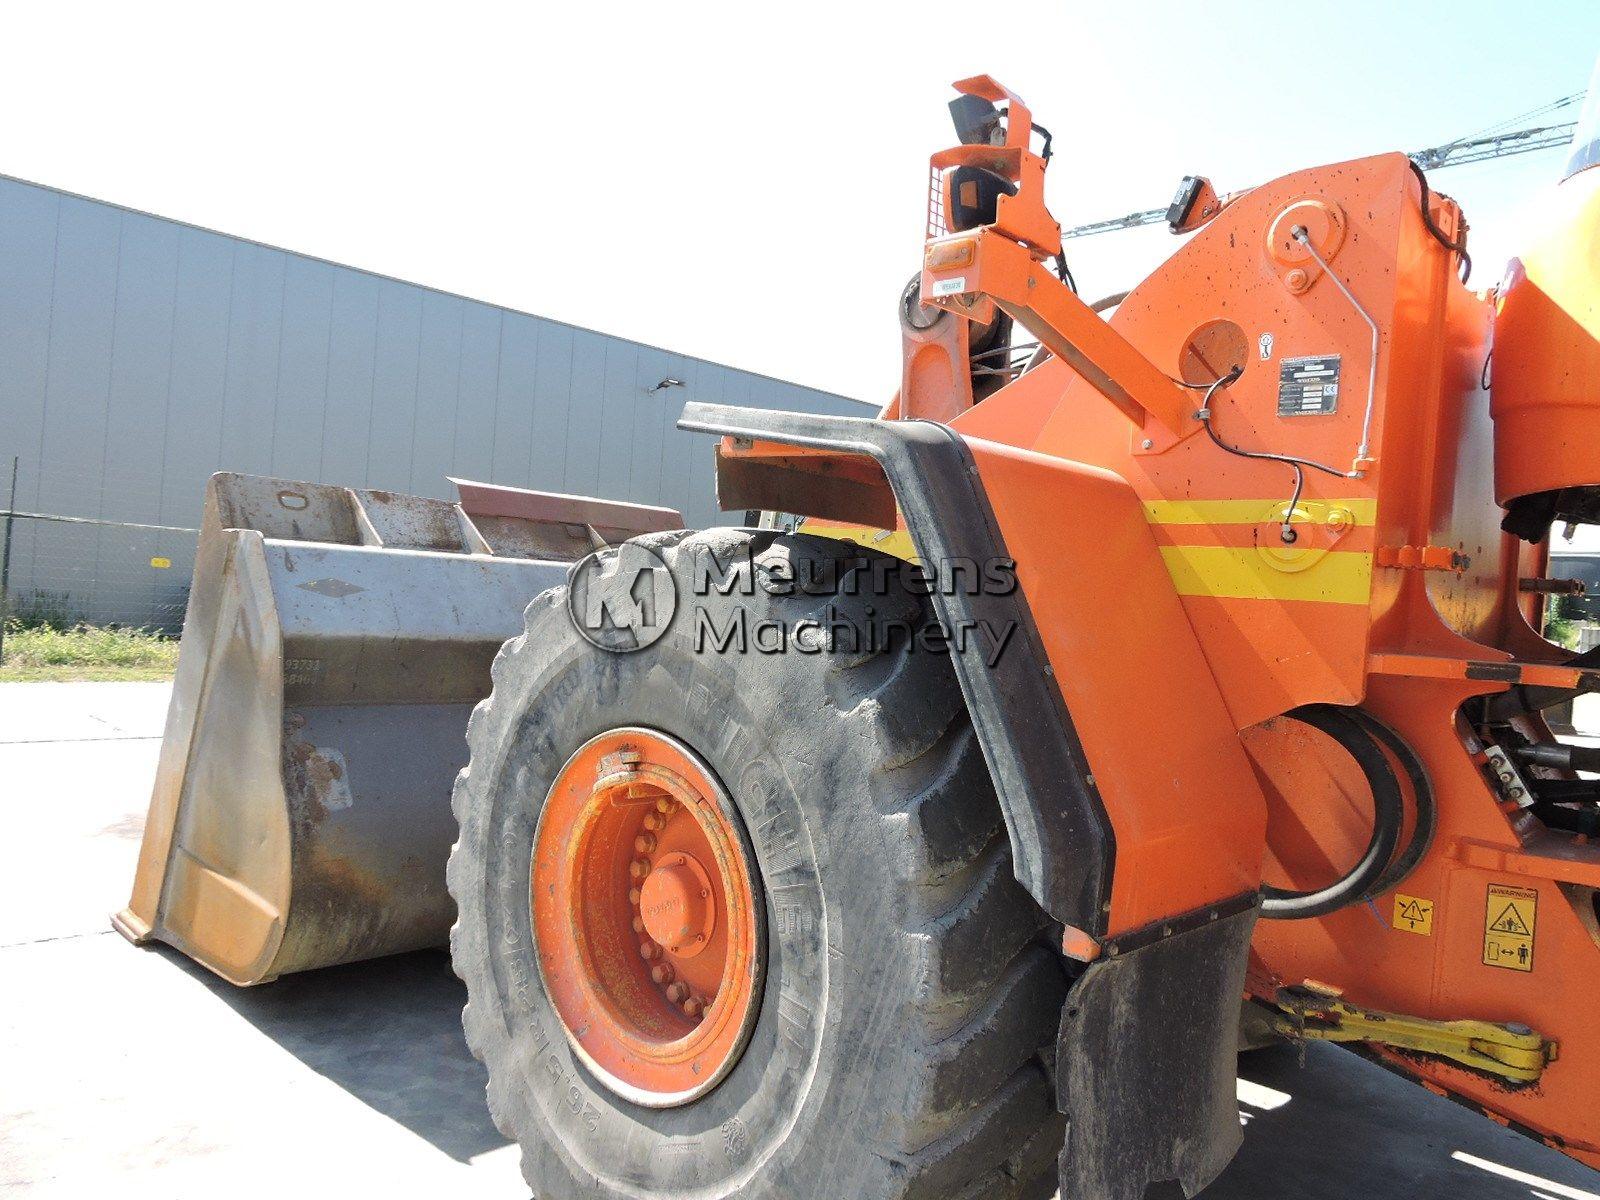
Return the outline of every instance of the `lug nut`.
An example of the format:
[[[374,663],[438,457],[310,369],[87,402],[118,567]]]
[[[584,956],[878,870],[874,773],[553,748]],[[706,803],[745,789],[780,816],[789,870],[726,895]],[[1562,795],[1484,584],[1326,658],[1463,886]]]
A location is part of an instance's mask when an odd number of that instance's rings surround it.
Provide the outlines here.
[[[643,941],[640,946],[640,951],[641,957],[647,961],[656,959],[661,953],[660,947],[650,941]]]
[[[646,832],[639,835],[634,841],[634,848],[638,854],[648,854],[654,852],[657,844],[657,839],[654,834]]]
[[[655,812],[651,812],[643,819],[643,825],[646,830],[653,831],[658,831],[662,829],[666,822],[664,817],[660,814]]]
[[[642,896],[641,890],[637,888],[631,888],[628,894],[630,903],[636,907],[640,904]]]
[[[635,917],[632,922],[633,931],[637,934],[643,934],[645,931],[645,926],[641,917]]]
[[[674,977],[674,970],[669,964],[661,963],[652,968],[651,975],[653,981],[659,985],[665,985],[672,984]]]
[[[669,814],[675,809],[675,803],[670,797],[663,797],[657,800],[656,805],[658,812],[664,815]]]
[[[691,997],[684,1001],[682,1006],[685,1014],[692,1019],[696,1019],[700,1018],[704,1010],[704,1004],[699,998]]]
[[[680,982],[673,982],[666,990],[667,998],[675,1004],[684,1002],[690,993],[688,987]]]
[[[631,877],[636,880],[642,880],[650,873],[651,865],[648,859],[642,858],[633,861],[630,865],[629,872]]]

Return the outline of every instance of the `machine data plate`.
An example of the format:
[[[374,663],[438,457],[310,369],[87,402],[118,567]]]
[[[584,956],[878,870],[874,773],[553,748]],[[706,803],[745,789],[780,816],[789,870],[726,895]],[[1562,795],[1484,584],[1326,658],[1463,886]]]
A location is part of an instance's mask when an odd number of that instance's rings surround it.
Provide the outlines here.
[[[1340,385],[1341,359],[1339,355],[1287,358],[1281,362],[1278,392],[1278,416],[1283,417],[1330,414],[1336,412]]]

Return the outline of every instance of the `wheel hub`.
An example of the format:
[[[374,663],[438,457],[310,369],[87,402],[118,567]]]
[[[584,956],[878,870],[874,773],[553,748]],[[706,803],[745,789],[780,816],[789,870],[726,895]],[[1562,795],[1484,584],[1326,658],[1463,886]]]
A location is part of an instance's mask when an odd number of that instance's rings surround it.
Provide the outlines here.
[[[693,856],[680,852],[657,864],[647,876],[641,889],[641,912],[648,936],[674,956],[690,959],[702,953],[715,930],[717,908],[711,903],[712,885],[706,871]]]
[[[580,748],[557,777],[540,818],[531,873],[532,908],[541,974],[570,1042],[604,1084],[635,1103],[657,1108],[687,1103],[712,1089],[738,1061],[757,1015],[764,954],[762,915],[754,863],[730,799],[708,767],[681,742],[654,731],[627,727],[601,735]]]

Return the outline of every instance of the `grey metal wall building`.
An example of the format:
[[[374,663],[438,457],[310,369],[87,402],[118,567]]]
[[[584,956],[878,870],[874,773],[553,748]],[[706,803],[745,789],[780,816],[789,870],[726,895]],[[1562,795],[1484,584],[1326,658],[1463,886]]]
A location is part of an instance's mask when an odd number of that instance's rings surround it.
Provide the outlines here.
[[[13,454],[21,460],[17,510],[165,526],[197,526],[204,479],[218,469],[450,497],[446,475],[676,507],[691,526],[716,523],[710,439],[677,431],[673,423],[685,399],[862,415],[871,411],[857,401],[15,180],[0,178],[0,505]],[[99,620],[173,623],[189,579],[193,538],[186,534],[25,520],[16,522],[11,581],[14,602]],[[685,385],[650,390],[669,377]]]

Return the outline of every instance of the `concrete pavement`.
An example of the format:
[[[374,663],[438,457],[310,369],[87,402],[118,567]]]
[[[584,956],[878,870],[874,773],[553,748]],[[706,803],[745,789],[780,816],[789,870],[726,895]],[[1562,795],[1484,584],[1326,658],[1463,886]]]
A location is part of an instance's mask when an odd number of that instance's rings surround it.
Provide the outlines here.
[[[164,947],[136,951],[109,930],[105,916],[126,901],[168,693],[161,684],[0,684],[0,1195],[23,1197],[320,1197],[340,1192],[406,1200],[442,1197],[525,1198],[515,1151],[493,1127],[483,1103],[483,1073],[467,1051],[458,1025],[463,991],[439,951],[298,975],[252,991],[231,988]],[[1600,1174],[1440,1100],[1337,1048],[1312,1046],[1303,1069],[1296,1051],[1264,1051],[1241,1060],[1241,1110],[1247,1122],[1245,1149],[1205,1200],[1487,1200],[1536,1197],[1600,1200]]]
[[[286,978],[264,989],[236,990],[163,946],[137,951],[108,929],[107,914],[127,902],[169,691],[166,684],[0,684],[0,1195],[32,1198],[324,1196],[335,1191],[396,1197],[525,1197],[515,1150],[493,1127],[484,1104],[484,1075],[463,1041],[458,1017],[465,998],[443,952],[431,952]]]

